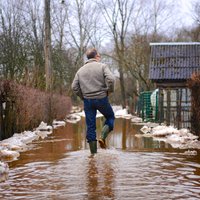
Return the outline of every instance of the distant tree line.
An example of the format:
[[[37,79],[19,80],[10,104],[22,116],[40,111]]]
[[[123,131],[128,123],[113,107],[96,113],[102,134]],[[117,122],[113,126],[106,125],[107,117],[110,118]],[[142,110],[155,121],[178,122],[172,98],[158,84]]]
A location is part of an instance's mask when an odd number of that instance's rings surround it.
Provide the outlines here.
[[[195,23],[190,27],[178,26],[181,22],[176,10],[177,6],[175,1],[149,0],[97,0],[93,1],[85,0],[63,1],[61,3],[57,0],[51,0],[51,19],[52,65],[53,79],[52,91],[64,95],[72,96],[72,100],[78,100],[72,94],[70,86],[76,71],[85,61],[84,53],[88,47],[95,47],[101,51],[103,61],[109,64],[116,77],[116,93],[112,97],[113,103],[122,103],[123,107],[135,100],[141,91],[153,89],[154,87],[148,78],[149,54],[149,42],[194,41],[200,41],[200,4],[198,1],[194,6],[194,10],[193,15]],[[23,85],[42,90],[45,90],[44,42],[44,2],[39,0],[11,0],[0,2],[0,79],[13,80]]]

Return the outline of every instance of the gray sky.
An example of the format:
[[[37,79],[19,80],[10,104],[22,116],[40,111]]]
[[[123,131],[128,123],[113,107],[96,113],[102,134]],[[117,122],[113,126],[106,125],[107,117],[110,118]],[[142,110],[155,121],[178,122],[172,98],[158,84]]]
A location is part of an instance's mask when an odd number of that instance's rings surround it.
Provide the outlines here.
[[[178,0],[179,7],[178,9],[178,13],[179,11],[182,17],[182,21],[183,25],[188,25],[188,26],[192,25],[194,21],[192,13],[193,11],[193,7],[194,3],[198,1],[199,0]]]

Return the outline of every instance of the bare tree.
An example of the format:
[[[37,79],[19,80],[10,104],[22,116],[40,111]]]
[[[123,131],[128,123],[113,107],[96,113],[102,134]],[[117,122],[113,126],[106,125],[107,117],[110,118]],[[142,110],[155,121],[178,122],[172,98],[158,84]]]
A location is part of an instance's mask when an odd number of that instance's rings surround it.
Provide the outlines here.
[[[26,51],[27,49],[25,45],[27,39],[26,36],[23,31],[25,27],[22,23],[22,18],[20,14],[18,9],[19,5],[19,2],[11,1],[9,2],[5,1],[4,4],[1,1],[0,6],[0,56],[1,76],[3,76],[3,78],[10,79],[14,79],[18,81],[21,81],[22,77],[23,77],[24,69],[27,63]]]
[[[169,35],[173,33],[174,29],[178,23],[180,23],[179,15],[177,15],[176,10],[177,4],[175,1],[171,0],[166,1],[158,0],[140,0],[140,7],[141,7],[139,15],[137,20],[134,21],[135,30],[137,30],[135,32],[143,35],[148,34],[153,35],[153,36],[152,40],[157,41],[157,34],[158,36],[158,40],[161,34],[165,35],[167,34]]]
[[[129,24],[132,18],[131,18],[134,11],[135,4],[135,0],[131,1],[127,0],[115,0],[109,1],[101,0],[100,6],[103,12],[104,18],[109,28],[114,44],[114,52],[113,57],[116,61],[118,66],[119,75],[121,92],[122,100],[122,106],[125,107],[126,105],[126,98],[125,85],[124,78],[126,62],[126,37],[129,30]]]
[[[36,0],[32,0],[28,2],[24,0],[19,0],[17,1],[6,1],[2,4],[1,9],[1,22],[0,29],[2,38],[1,43],[1,48],[6,50],[1,51],[2,54],[1,59],[5,59],[7,61],[1,61],[5,64],[2,64],[4,71],[4,78],[10,78],[27,85],[43,89],[45,87],[44,72],[44,61],[43,34],[44,36],[43,27],[43,18],[42,13],[40,7],[41,2]]]
[[[199,1],[195,3],[194,6],[194,19],[199,26],[200,24],[200,2]]]
[[[194,6],[194,14],[195,26],[193,30],[192,31],[193,41],[200,41],[200,3],[199,1],[195,3]]]
[[[148,90],[152,88],[152,84],[150,82],[148,78],[149,56],[149,42],[166,40],[167,37],[160,37],[166,29],[166,25],[168,26],[167,28],[172,27],[173,23],[172,16],[172,3],[168,4],[160,0],[142,1],[115,0],[109,1],[101,0],[101,8],[102,8],[104,17],[108,25],[110,31],[113,37],[114,48],[114,52],[113,57],[117,63],[119,74],[122,102],[123,107],[127,106],[126,105],[126,100],[133,97],[134,94],[136,97],[141,90]],[[129,82],[131,85],[124,85]]]
[[[84,56],[87,46],[97,46],[99,41],[95,38],[100,38],[98,32],[100,24],[98,22],[99,18],[96,6],[93,2],[89,2],[85,0],[76,0],[74,1],[66,2],[62,4],[58,5],[56,0],[54,1],[53,8],[52,29],[53,39],[52,41],[53,45],[53,49],[54,79],[54,83],[60,87],[60,91],[63,90],[61,85],[65,85],[68,89],[72,81],[75,73],[79,67],[81,67],[84,63]],[[67,94],[71,94],[71,90],[69,90]]]
[[[51,28],[50,11],[50,0],[45,0],[45,33],[45,42],[44,40],[45,47],[45,66],[46,84],[46,91],[51,91],[52,89],[52,60],[51,49],[52,51],[51,44]]]
[[[98,13],[95,7],[95,4],[91,2],[84,0],[77,0],[70,2],[66,8],[67,10],[67,26],[68,24],[67,31],[67,41],[70,46],[75,48],[77,49],[76,62],[76,63],[79,68],[83,63],[84,62],[83,57],[84,54],[88,45],[90,45],[94,34],[97,29],[97,25]]]
[[[44,11],[42,5],[41,7],[42,2],[38,0],[32,0],[28,2],[27,1],[23,1],[23,3],[20,8],[22,11],[23,18],[23,22],[26,26],[26,30],[25,28],[24,31],[26,34],[28,39],[29,53],[28,51],[29,64],[26,68],[26,74],[25,83],[30,86],[42,89],[44,89],[46,84],[45,81],[45,77],[44,56],[44,24],[43,15]]]
[[[87,47],[92,46],[100,48],[105,44],[103,52],[110,56],[107,61],[116,66],[119,74],[119,79],[121,96],[123,108],[126,106],[126,101],[133,93],[137,96],[138,91],[151,89],[152,86],[148,79],[149,46],[149,42],[170,41],[172,35],[167,31],[169,39],[165,35],[166,30],[171,30],[173,23],[172,6],[174,2],[170,3],[160,0],[95,0],[97,1],[82,0],[66,1],[62,4],[56,0],[51,0],[51,31],[52,40],[48,44],[52,43],[52,57],[53,89],[62,93],[68,89],[75,73],[80,66],[84,63],[84,54]],[[43,17],[44,1],[36,0],[32,0],[28,1],[24,0],[11,0],[9,1],[0,2],[0,68],[1,76],[13,79],[41,89],[45,89],[44,39],[44,21]],[[198,40],[199,36],[199,31],[198,26],[193,29],[194,35],[189,34],[188,41],[192,36],[193,40]],[[197,23],[199,14],[197,10]],[[130,83],[127,87],[126,83]]]

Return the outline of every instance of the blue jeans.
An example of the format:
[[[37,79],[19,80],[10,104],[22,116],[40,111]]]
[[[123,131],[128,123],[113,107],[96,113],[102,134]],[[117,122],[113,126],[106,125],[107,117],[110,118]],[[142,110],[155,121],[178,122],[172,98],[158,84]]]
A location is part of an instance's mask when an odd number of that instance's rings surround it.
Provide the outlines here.
[[[105,97],[101,99],[84,99],[84,109],[86,117],[87,132],[86,136],[87,142],[96,141],[96,118],[97,110],[101,113],[102,113],[106,120],[104,124],[109,126],[109,131],[112,131],[114,126],[114,122],[115,118],[113,110],[108,100],[108,97]]]

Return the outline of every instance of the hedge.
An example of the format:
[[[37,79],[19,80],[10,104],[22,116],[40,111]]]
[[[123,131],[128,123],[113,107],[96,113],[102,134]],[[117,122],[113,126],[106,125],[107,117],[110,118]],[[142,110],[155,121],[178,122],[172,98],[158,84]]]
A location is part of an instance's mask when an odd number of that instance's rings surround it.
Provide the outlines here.
[[[200,93],[200,74],[193,74],[191,78],[188,82],[188,87],[190,88],[191,92],[191,110],[192,114],[191,119],[191,129],[194,134],[200,136],[200,97],[199,99]]]
[[[52,123],[53,119],[60,120],[64,119],[70,111],[71,107],[71,100],[69,97],[56,94],[48,93],[35,89],[20,85],[12,81],[5,80],[0,82],[0,140],[7,138],[11,136],[15,133],[33,129],[39,125],[41,121],[47,122],[48,123]]]

